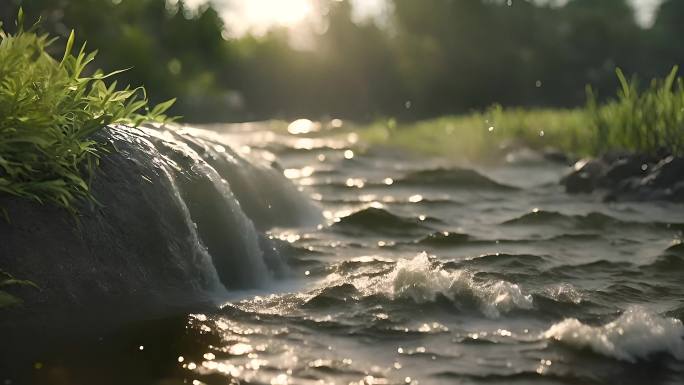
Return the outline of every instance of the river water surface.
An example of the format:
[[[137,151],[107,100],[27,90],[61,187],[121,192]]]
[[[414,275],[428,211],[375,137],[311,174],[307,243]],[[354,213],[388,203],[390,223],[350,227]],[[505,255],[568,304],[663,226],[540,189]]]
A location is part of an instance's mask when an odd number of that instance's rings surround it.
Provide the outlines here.
[[[361,146],[354,131],[291,134],[262,125],[209,126],[240,151],[272,162],[322,209],[322,224],[305,228],[276,228],[269,231],[291,271],[252,291],[229,292],[217,308],[127,327],[105,341],[76,343],[56,361],[74,380],[100,378],[102,383],[207,384],[684,384],[684,248],[679,244],[684,226],[684,207],[665,203],[604,203],[598,195],[566,195],[558,181],[569,169],[528,152],[512,153],[505,162],[487,166],[407,154],[397,149]]]

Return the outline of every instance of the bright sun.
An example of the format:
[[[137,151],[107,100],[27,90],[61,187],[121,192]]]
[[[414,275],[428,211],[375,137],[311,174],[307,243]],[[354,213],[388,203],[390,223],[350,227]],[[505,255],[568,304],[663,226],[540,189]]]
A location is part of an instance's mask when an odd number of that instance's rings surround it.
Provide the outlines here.
[[[224,15],[229,30],[234,34],[239,35],[249,30],[258,34],[264,32],[270,27],[275,25],[287,27],[291,27],[302,21],[312,14],[313,8],[311,0],[250,0],[248,1],[233,1]]]

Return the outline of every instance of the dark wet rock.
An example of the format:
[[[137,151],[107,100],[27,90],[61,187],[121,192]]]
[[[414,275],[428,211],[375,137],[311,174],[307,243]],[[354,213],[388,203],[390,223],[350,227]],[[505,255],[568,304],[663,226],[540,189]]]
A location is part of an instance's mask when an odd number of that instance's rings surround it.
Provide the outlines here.
[[[601,158],[584,161],[580,164],[575,166],[575,170],[561,180],[568,193],[590,193],[597,189],[605,192],[604,200],[608,201],[625,200],[660,200],[678,202],[684,202],[684,157],[677,157],[664,153],[655,155],[615,153],[602,156]]]
[[[653,169],[651,173],[642,180],[642,184],[655,188],[673,188],[679,183],[684,181],[684,158],[669,156],[660,161]]]
[[[613,163],[609,165],[607,170],[603,178],[601,178],[601,183],[607,186],[611,186],[631,178],[642,177],[646,175],[650,166],[647,158],[640,156],[631,156],[617,159]]]
[[[575,171],[564,178],[563,183],[566,189],[566,192],[573,194],[578,193],[591,193],[595,188],[595,178],[590,177],[590,174],[581,172]]]
[[[196,260],[202,257],[190,241],[192,234],[173,196],[169,195],[170,188],[160,169],[153,167],[142,151],[117,141],[124,151],[102,157],[100,171],[94,176],[92,189],[100,205],[83,205],[77,222],[66,210],[0,194],[0,206],[7,210],[12,222],[0,221],[0,267],[16,276],[34,282],[40,290],[28,287],[18,288],[12,293],[24,301],[23,305],[1,310],[0,331],[13,330],[20,326],[16,320],[22,319],[34,325],[33,330],[41,330],[42,325],[64,325],[66,321],[75,328],[82,327],[79,323],[100,314],[106,321],[123,314],[128,318],[143,317],[162,312],[170,306],[179,306],[206,299],[213,281],[201,268],[202,264]]]
[[[216,160],[214,168],[181,140],[167,140],[154,132],[121,128],[112,129],[95,140],[111,142],[112,150],[102,156],[99,168],[93,176],[91,188],[97,203],[81,202],[76,219],[65,210],[0,193],[0,206],[7,212],[10,222],[0,219],[0,268],[18,278],[33,281],[40,289],[27,286],[1,288],[24,300],[23,305],[0,309],[0,339],[5,343],[8,332],[30,323],[24,330],[42,330],[46,327],[79,329],[106,321],[115,324],[119,321],[154,317],[208,303],[215,294],[225,290],[255,287],[265,278],[284,270],[278,251],[255,227],[241,207],[257,204],[247,201],[250,195],[234,196],[230,184],[247,180],[215,170],[230,167]],[[287,187],[277,187],[282,183],[288,183],[281,174],[265,169],[259,180],[267,179],[275,197],[266,190],[260,193],[258,202],[272,202],[269,215],[259,215],[260,225],[267,228],[271,217],[284,216],[280,206],[298,206]],[[234,167],[247,167],[237,153]]]
[[[561,182],[565,187],[567,193],[591,193],[598,185],[600,180],[605,174],[608,167],[606,163],[600,159],[585,159],[579,161],[575,164],[574,169],[571,173],[564,177]]]

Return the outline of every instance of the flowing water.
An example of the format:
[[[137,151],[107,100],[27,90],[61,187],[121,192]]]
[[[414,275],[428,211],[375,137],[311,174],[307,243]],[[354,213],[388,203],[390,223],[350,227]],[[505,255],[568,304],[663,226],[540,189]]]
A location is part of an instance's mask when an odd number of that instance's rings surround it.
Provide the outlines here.
[[[48,379],[54,383],[258,384],[684,384],[684,248],[679,244],[684,228],[684,207],[665,203],[604,203],[598,195],[567,196],[557,182],[568,169],[529,152],[514,153],[503,163],[484,166],[408,154],[393,148],[362,147],[355,132],[343,130],[290,134],[263,124],[206,127],[191,134],[215,144],[220,154],[230,147],[247,160],[273,163],[301,192],[301,202],[288,204],[261,221],[248,206],[257,204],[260,193],[281,196],[283,187],[268,178],[244,178],[257,186],[239,193],[235,180],[227,180],[256,227],[266,231],[283,267],[277,267],[257,250],[240,257],[256,273],[243,276],[249,290],[218,290],[219,306],[159,320],[148,320],[123,327],[111,333],[57,347],[39,363],[43,372],[32,377],[35,384]],[[288,210],[309,210],[304,226],[287,227]],[[252,235],[248,249],[266,247]],[[255,226],[247,220],[242,231],[255,234]],[[308,198],[314,201],[323,216],[308,207]]]

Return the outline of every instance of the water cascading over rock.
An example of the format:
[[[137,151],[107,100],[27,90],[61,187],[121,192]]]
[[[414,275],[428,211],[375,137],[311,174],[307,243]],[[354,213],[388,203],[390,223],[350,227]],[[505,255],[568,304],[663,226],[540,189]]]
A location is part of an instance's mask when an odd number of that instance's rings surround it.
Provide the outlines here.
[[[0,206],[6,209],[11,222],[0,221],[0,267],[16,276],[35,282],[40,288],[19,288],[18,295],[26,301],[23,306],[7,310],[7,316],[32,314],[36,320],[83,309],[104,309],[116,313],[116,309],[139,305],[121,317],[140,318],[139,312],[163,312],[170,307],[180,307],[212,300],[226,291],[262,287],[275,277],[286,274],[287,267],[274,244],[262,232],[274,226],[297,226],[317,223],[320,219],[317,209],[277,171],[257,159],[248,159],[214,137],[208,139],[201,131],[168,126],[133,128],[117,126],[108,128],[99,139],[111,142],[110,152],[102,157],[99,168],[92,179],[92,190],[97,203],[84,202],[76,219],[63,210],[4,195],[0,197]]]

